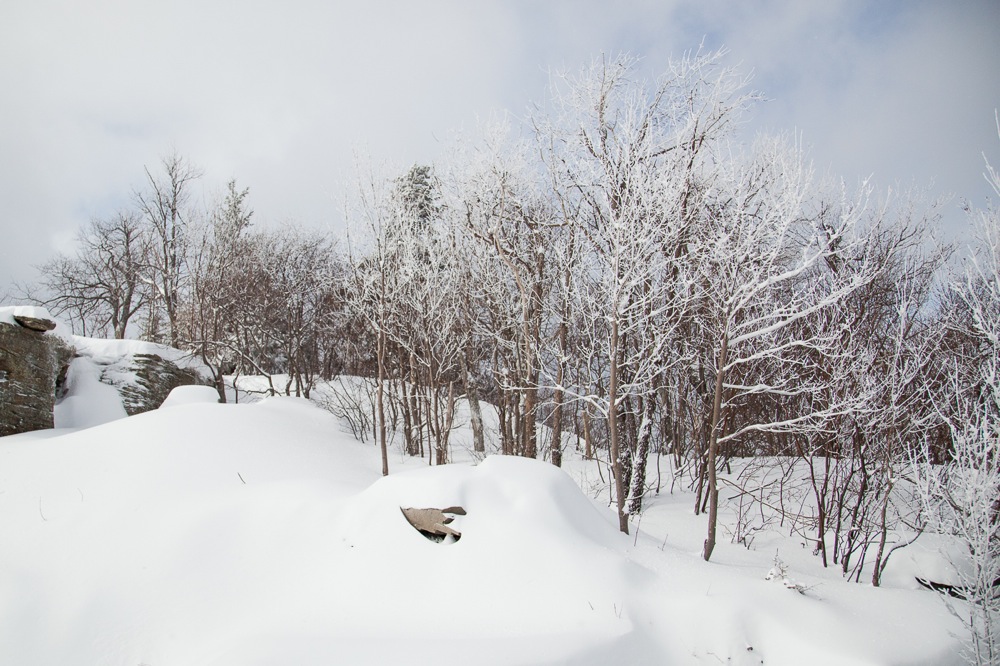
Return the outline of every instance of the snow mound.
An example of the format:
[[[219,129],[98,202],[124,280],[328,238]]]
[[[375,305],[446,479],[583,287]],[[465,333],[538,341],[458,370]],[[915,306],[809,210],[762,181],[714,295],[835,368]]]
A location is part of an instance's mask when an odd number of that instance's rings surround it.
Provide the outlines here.
[[[435,629],[438,620],[447,619],[447,635],[458,639],[499,640],[504,637],[530,637],[533,648],[545,653],[555,649],[541,637],[575,637],[572,641],[586,645],[613,642],[634,629],[627,613],[618,618],[628,592],[627,577],[643,575],[638,567],[630,566],[622,556],[623,538],[564,472],[546,463],[519,458],[493,456],[477,466],[453,465],[421,469],[384,477],[348,502],[337,527],[352,557],[362,557],[377,574],[383,588],[396,591],[396,603],[378,612],[398,631],[418,635]],[[405,520],[401,507],[442,508],[459,505],[467,512],[448,525],[462,533],[460,541],[439,543],[426,539]],[[414,571],[441,572],[426,578],[414,579]],[[460,611],[472,604],[477,608],[475,614]],[[358,596],[369,581],[359,581]]]
[[[588,547],[609,548],[618,542],[618,534],[607,518],[606,512],[599,512],[565,472],[546,463],[517,457],[491,456],[477,466],[455,465],[422,469],[395,474],[381,479],[356,498],[357,511],[353,514],[357,524],[351,528],[361,538],[367,534],[391,535],[392,539],[400,538],[396,529],[403,525],[406,538],[412,529],[400,515],[400,507],[418,508],[460,506],[466,510],[467,515],[458,517],[452,525],[466,536],[463,546],[482,543],[489,547],[512,540],[569,543],[571,548]]]
[[[183,663],[234,664],[359,662],[364,663],[602,663],[581,658],[626,640],[636,627],[625,606],[630,581],[643,572],[621,556],[622,538],[565,473],[542,462],[492,457],[477,467],[459,465],[421,469],[380,479],[376,451],[343,435],[332,416],[302,400],[271,398],[248,406],[190,402],[58,436],[0,439],[0,522],[13,537],[0,554],[0,660],[4,663]],[[465,506],[461,541],[450,545],[430,542],[408,525],[400,505],[434,505],[445,501]]]
[[[219,394],[217,390],[211,387],[205,386],[191,385],[189,386],[180,386],[172,389],[160,407],[161,409],[180,405],[204,403],[219,403]]]
[[[69,664],[208,663],[286,617],[307,622],[313,583],[332,563],[321,552],[335,538],[329,529],[335,504],[379,478],[369,452],[352,440],[331,441],[329,434],[338,428],[329,415],[301,401],[273,399],[250,406],[195,404],[180,405],[57,436],[42,431],[0,439],[0,521],[9,537],[0,553],[0,664]]]

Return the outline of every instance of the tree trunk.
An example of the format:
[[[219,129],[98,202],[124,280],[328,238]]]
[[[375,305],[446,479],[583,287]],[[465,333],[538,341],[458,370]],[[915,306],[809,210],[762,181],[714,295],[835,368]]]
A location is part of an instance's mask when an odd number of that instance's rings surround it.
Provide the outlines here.
[[[446,412],[438,440],[437,459],[436,464],[441,465],[448,463],[448,448],[450,432],[454,417],[454,407],[455,403],[454,390],[454,382],[450,382],[449,385]]]
[[[219,395],[219,403],[227,403],[224,376],[221,367],[218,367],[213,373],[215,381],[215,387]]]
[[[510,391],[511,400],[510,423],[512,454],[515,455],[523,456],[524,452],[523,445],[524,441],[523,437],[524,425],[521,414],[521,405],[518,392]]]
[[[402,413],[404,440],[404,444],[407,454],[414,457],[419,452],[419,448],[416,443],[413,434],[413,415],[410,408],[410,383],[405,375],[400,387],[402,396]]]
[[[537,458],[537,427],[536,420],[537,398],[538,389],[534,386],[529,386],[524,392],[524,406],[522,416],[522,427],[521,432],[522,438],[520,454],[525,457],[532,458]],[[537,376],[527,378],[529,382],[537,383]]]
[[[694,511],[695,516],[702,514],[704,488],[706,483],[707,469],[706,461],[707,457],[707,437],[705,431],[703,417],[697,416],[694,436],[695,448],[695,458],[697,466],[696,472],[697,476]]]
[[[709,560],[716,544],[716,536],[718,513],[718,487],[716,466],[717,462],[719,431],[719,425],[721,421],[722,402],[725,368],[727,362],[728,340],[728,331],[723,336],[718,361],[714,393],[713,411],[707,465],[709,502],[708,531],[704,546],[703,556],[705,560]]]
[[[620,457],[619,434],[619,418],[617,401],[618,395],[618,328],[617,321],[613,321],[611,327],[609,397],[608,422],[610,441],[610,455],[616,498],[616,504],[620,531],[628,535],[628,518],[625,512],[625,497],[626,491],[623,486],[622,469]]]
[[[389,472],[388,467],[387,444],[387,432],[385,419],[384,398],[385,368],[385,351],[386,347],[385,334],[380,328],[378,335],[377,350],[378,374],[378,384],[376,393],[377,397],[377,413],[379,433],[379,441],[382,464],[382,475],[387,476]]]
[[[511,455],[511,441],[509,425],[509,401],[507,392],[501,389],[498,402],[498,415],[501,443],[501,451],[502,455]]]
[[[553,412],[552,440],[550,444],[550,459],[552,464],[561,468],[562,456],[562,444],[563,394],[562,390],[557,388],[554,395],[555,406]],[[561,385],[561,376],[559,381]]]
[[[886,485],[885,494],[880,511],[879,536],[878,547],[872,577],[872,585],[876,587],[880,586],[881,576],[883,568],[882,564],[887,538],[888,525],[887,522],[888,510],[893,484],[889,468],[890,464],[887,457],[884,467],[884,473]]]
[[[409,389],[404,388],[404,400],[407,404],[406,412],[409,416],[409,426],[408,453],[415,456],[422,455],[420,416],[417,398],[418,375],[417,377],[415,355],[411,352],[409,356]]]
[[[478,391],[473,381],[471,381],[468,365],[467,356],[463,355],[461,360],[462,366],[462,374],[464,389],[470,412],[470,423],[473,433],[473,437],[474,451],[478,453],[485,453],[484,432],[481,407],[478,397]]]
[[[628,514],[633,515],[638,514],[642,508],[642,500],[645,492],[647,464],[653,429],[652,427],[656,404],[655,398],[651,394],[645,401],[642,420],[637,437],[636,451],[632,463],[632,471],[629,491]]]

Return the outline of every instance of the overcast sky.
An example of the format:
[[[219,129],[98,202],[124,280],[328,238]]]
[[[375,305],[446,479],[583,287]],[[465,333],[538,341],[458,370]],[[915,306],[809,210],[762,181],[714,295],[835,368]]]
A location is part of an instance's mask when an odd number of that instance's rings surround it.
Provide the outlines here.
[[[450,133],[502,109],[519,114],[544,97],[550,68],[577,68],[602,54],[638,54],[650,76],[665,70],[666,61],[696,47],[729,48],[731,61],[754,73],[753,86],[770,98],[751,113],[751,129],[800,131],[819,170],[837,173],[853,183],[870,174],[881,187],[915,183],[954,197],[942,223],[944,236],[962,237],[968,229],[957,208],[963,199],[982,206],[990,192],[982,179],[983,153],[1000,167],[1000,145],[993,111],[1000,106],[1000,3],[996,0],[877,0],[611,1],[607,0],[509,1],[460,0],[223,2],[214,0],[30,1],[0,0],[0,295],[13,280],[32,280],[34,266],[71,247],[74,233],[86,220],[128,204],[131,191],[143,184],[144,166],[155,168],[161,156],[175,150],[205,171],[196,196],[210,202],[232,177],[249,189],[256,220],[264,224],[339,225],[340,206],[356,148],[401,165],[434,161]]]

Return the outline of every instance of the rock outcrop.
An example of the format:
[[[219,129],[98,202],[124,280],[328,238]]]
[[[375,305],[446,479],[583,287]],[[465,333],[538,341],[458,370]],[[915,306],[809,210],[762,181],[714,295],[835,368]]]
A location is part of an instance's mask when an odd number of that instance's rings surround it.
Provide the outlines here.
[[[171,361],[163,358],[159,355],[140,353],[130,357],[128,363],[135,377],[135,381],[117,386],[122,399],[123,405],[129,416],[159,408],[171,391],[178,386],[195,385],[208,385],[212,384],[202,374],[193,369],[180,367]]]
[[[175,387],[187,385],[212,385],[211,374],[204,366],[178,350],[151,343],[132,340],[102,340],[69,335],[42,307],[0,307],[0,436],[51,428],[55,426],[54,409],[61,400],[74,401],[74,409],[92,410],[94,406],[74,394],[82,383],[76,380],[65,383],[71,363],[77,373],[87,371],[92,378],[115,389],[128,416],[158,408]],[[80,423],[67,423],[64,408],[60,414],[61,426],[81,427]],[[120,418],[110,410],[106,418]]]
[[[55,322],[41,317],[15,316],[9,319],[0,319],[0,436],[8,435],[53,427],[53,407],[58,397],[66,372],[75,352],[58,336],[44,333],[55,328]]]

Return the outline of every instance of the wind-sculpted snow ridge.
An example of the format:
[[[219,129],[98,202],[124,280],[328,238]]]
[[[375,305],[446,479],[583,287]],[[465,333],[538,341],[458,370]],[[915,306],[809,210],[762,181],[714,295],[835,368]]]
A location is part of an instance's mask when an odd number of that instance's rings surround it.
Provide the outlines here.
[[[394,457],[392,475],[382,478],[377,447],[352,440],[333,416],[302,399],[272,398],[248,405],[214,405],[207,392],[182,389],[162,409],[80,431],[31,433],[0,439],[0,522],[4,527],[4,547],[0,551],[0,664],[213,664],[610,664],[800,664],[958,663],[951,632],[958,629],[931,593],[815,581],[795,573],[804,595],[764,580],[768,567],[748,566],[733,556],[743,550],[722,548],[716,561],[705,563],[685,543],[685,521],[671,518],[670,538],[619,534],[613,511],[583,495],[571,475],[544,462],[493,456],[480,463],[425,467],[425,461]],[[436,544],[409,525],[400,507],[463,507],[452,523],[462,540]],[[664,505],[651,500],[647,521],[654,526]],[[586,461],[574,460],[569,471],[574,474]]]

